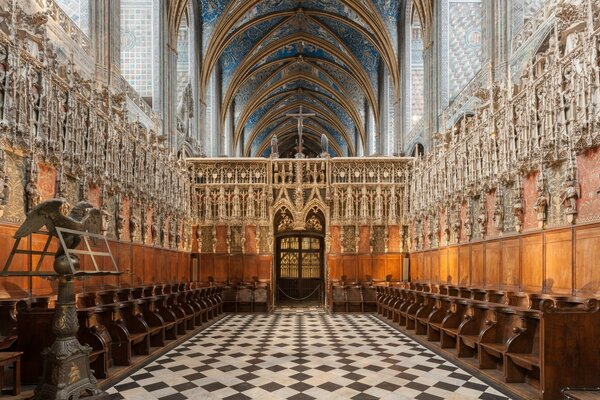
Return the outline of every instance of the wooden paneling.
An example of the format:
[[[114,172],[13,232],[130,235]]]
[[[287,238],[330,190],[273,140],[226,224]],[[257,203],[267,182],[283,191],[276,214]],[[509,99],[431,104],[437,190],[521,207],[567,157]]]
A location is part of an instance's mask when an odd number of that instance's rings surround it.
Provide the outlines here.
[[[409,254],[411,266],[411,280],[426,282],[430,281],[490,288],[561,294],[580,294],[586,296],[599,296],[600,289],[600,223],[581,226],[567,227],[518,235],[418,252]]]
[[[244,281],[244,258],[242,254],[235,254],[229,256],[229,280],[236,281]]]
[[[544,287],[547,292],[552,293],[561,293],[570,294],[573,286],[573,268],[571,268],[573,255],[572,242],[572,230],[568,230],[551,232],[546,233],[545,238],[545,270]]]
[[[522,258],[521,287],[523,291],[541,292],[543,285],[543,238],[541,234],[536,234],[522,237]]]
[[[491,288],[496,288],[500,286],[500,260],[501,262],[500,241],[494,241],[486,243],[485,260],[485,286]]]
[[[258,274],[259,280],[264,281],[271,281],[272,277],[272,273],[273,257],[270,255],[260,255],[259,257]]]
[[[351,281],[356,281],[357,277],[357,255],[342,255],[343,271],[343,275],[345,275],[347,280],[353,282]]]
[[[220,282],[228,282],[229,278],[229,254],[216,254],[214,257],[214,277],[215,281]]]
[[[374,267],[372,257],[371,255],[366,255],[362,254],[358,255],[358,259],[357,274],[360,280],[366,280],[368,275],[373,279],[384,279],[382,278],[375,278],[375,275],[384,275],[385,271],[385,266],[382,268],[377,268],[377,273],[381,269],[381,273],[374,274]]]
[[[386,261],[385,275],[391,275],[392,280],[402,280],[403,260],[403,254],[390,254],[382,257],[385,257]],[[376,265],[374,261],[374,266]]]
[[[329,255],[327,263],[328,271],[328,280],[339,280],[342,275],[343,275],[342,260],[341,256],[333,255]]]
[[[600,226],[591,226],[583,228],[577,230],[575,242],[576,261],[575,270],[575,288],[578,292],[589,293],[598,293],[600,290]]]
[[[459,247],[452,247],[448,249],[448,266],[447,268],[448,274],[444,281],[449,284],[458,284],[459,278]]]
[[[420,253],[413,253],[409,255],[410,275],[410,280],[413,281],[417,281],[419,276],[419,272],[418,272],[420,267],[418,262]]]
[[[424,257],[423,262],[422,272],[423,276],[421,279],[424,281],[431,281],[432,277],[431,264],[431,258],[434,252],[425,252],[423,256]]]
[[[211,254],[201,254],[200,257],[200,281],[204,282],[208,282],[210,277],[214,278],[215,274],[214,263],[214,256]]]
[[[459,249],[458,260],[458,284],[462,286],[468,286],[470,279],[470,254],[471,246],[466,247],[462,247]]]
[[[519,238],[502,241],[501,260],[501,282],[504,288],[513,290],[519,288],[520,270],[520,243]]]
[[[478,286],[483,286],[485,283],[485,245],[482,243],[476,243],[471,246],[470,263],[470,274],[469,285]]]
[[[243,259],[244,266],[243,267],[243,280],[248,282],[252,281],[253,276],[259,278],[258,266],[259,262],[258,261],[258,256],[254,255],[245,255]]]
[[[448,257],[449,249],[447,248],[443,248],[439,250],[440,256],[440,273],[439,282],[442,283],[446,283],[449,274],[448,265],[449,265],[448,261]]]

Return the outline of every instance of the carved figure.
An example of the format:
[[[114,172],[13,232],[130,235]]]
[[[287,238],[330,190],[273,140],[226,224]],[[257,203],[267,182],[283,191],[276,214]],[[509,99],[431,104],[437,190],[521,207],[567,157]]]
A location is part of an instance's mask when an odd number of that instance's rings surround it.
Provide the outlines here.
[[[136,238],[139,226],[139,220],[138,218],[133,212],[129,220],[129,228],[130,240],[133,242]]]
[[[276,134],[274,134],[271,139],[271,156],[276,157],[274,156],[278,156],[279,152],[278,145],[278,138]]]
[[[523,210],[522,195],[520,187],[516,186],[514,192],[513,207],[513,211],[515,226],[517,232],[521,232],[524,214]]]
[[[34,169],[30,174],[29,180],[25,187],[25,192],[27,200],[27,211],[29,212],[33,210],[36,206],[40,204],[42,197],[37,184],[37,173]]]
[[[66,201],[63,199],[51,199],[41,203],[32,209],[27,215],[26,219],[14,235],[14,238],[22,238],[38,231],[45,226],[51,235],[57,237],[58,235],[56,228],[64,228],[79,231],[86,231],[92,233],[99,234],[103,231],[104,221],[102,211],[94,207],[91,203],[84,201],[77,203],[73,208],[68,216],[64,215],[63,212]],[[63,238],[67,249],[74,249],[79,245],[81,238],[79,234],[69,233],[63,233]],[[54,256],[57,258],[64,255],[64,250],[61,245]]]
[[[565,181],[564,186],[563,192],[561,194],[561,203],[564,207],[567,215],[572,215],[577,213],[577,208],[576,201],[580,196],[580,188],[579,184],[570,172]]]
[[[329,155],[329,147],[328,138],[323,132],[321,135],[321,145],[322,155]]]
[[[494,213],[493,217],[494,227],[498,230],[503,230],[504,209],[503,204],[503,194],[501,190],[497,190],[496,192],[494,208]]]
[[[472,216],[470,208],[470,205],[467,205],[466,213],[466,217],[464,223],[464,229],[465,235],[467,238],[467,240],[470,240],[472,236]]]

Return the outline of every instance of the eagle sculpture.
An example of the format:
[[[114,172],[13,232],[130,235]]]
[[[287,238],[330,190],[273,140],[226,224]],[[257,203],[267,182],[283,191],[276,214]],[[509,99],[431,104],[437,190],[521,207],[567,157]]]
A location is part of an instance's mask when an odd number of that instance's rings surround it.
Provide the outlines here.
[[[63,211],[67,204],[66,200],[61,198],[47,200],[41,203],[32,209],[27,215],[26,219],[19,229],[15,233],[14,238],[22,238],[38,231],[45,226],[51,236],[59,237],[55,228],[61,228],[97,234],[101,234],[103,230],[103,212],[87,201],[81,201],[76,204],[68,215],[65,215]],[[75,249],[82,240],[79,234],[64,232],[62,235],[67,249]],[[60,245],[55,258],[65,255],[64,249]]]

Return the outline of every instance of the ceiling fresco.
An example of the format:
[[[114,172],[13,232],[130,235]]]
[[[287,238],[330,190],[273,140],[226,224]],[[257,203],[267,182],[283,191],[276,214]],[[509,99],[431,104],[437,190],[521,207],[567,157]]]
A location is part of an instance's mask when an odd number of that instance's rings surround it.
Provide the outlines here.
[[[318,116],[305,122],[305,149],[319,151],[321,134],[328,135],[332,156],[354,156],[358,145],[356,138],[364,144],[367,140],[365,127],[366,109],[370,109],[376,120],[379,112],[377,92],[380,68],[385,65],[392,71],[397,71],[395,50],[398,1],[386,0],[199,0],[202,9],[204,62],[201,77],[201,87],[206,88],[212,69],[220,67],[222,79],[221,122],[226,121],[233,109],[234,121],[233,148],[243,148],[243,156],[268,156],[270,151],[269,143],[274,133],[278,135],[280,149],[294,149],[297,144],[297,122],[285,117],[285,113],[297,113],[301,106]]]

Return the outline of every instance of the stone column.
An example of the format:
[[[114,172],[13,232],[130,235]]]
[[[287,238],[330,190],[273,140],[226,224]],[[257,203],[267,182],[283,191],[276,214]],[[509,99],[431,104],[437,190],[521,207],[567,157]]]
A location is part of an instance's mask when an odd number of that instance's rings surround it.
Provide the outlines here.
[[[188,3],[188,12],[190,16],[189,26],[190,32],[190,43],[189,47],[190,65],[190,82],[192,91],[193,105],[192,131],[190,135],[197,141],[198,147],[196,151],[200,156],[205,154],[202,123],[204,116],[203,106],[199,100],[205,95],[200,92],[200,80],[196,78],[200,75],[202,64],[202,37],[201,12],[198,2],[194,1]]]
[[[120,43],[121,39],[120,20],[120,14],[121,4],[120,0],[92,0],[90,3],[90,35],[96,60],[96,79],[101,82],[107,84],[115,81],[121,75],[120,66]]]

